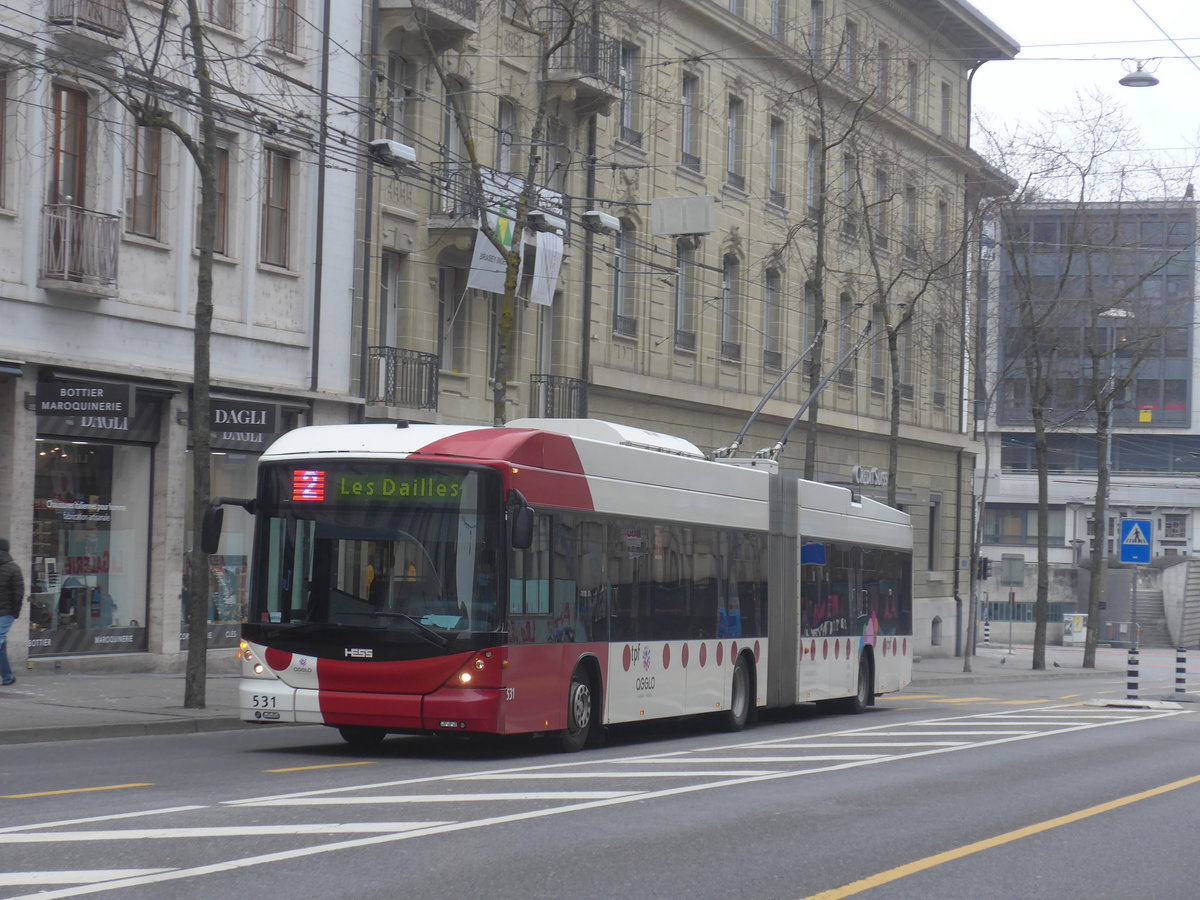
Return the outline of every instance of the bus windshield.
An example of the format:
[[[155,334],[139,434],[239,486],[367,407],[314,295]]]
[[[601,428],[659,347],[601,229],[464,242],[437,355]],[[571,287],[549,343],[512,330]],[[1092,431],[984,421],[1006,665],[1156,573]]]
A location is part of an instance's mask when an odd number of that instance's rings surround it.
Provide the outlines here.
[[[266,625],[340,626],[410,634],[416,640],[445,648],[451,633],[496,631],[502,620],[497,588],[497,550],[502,532],[501,486],[498,474],[489,469],[402,462],[328,461],[266,464],[261,471],[254,572],[248,622]]]

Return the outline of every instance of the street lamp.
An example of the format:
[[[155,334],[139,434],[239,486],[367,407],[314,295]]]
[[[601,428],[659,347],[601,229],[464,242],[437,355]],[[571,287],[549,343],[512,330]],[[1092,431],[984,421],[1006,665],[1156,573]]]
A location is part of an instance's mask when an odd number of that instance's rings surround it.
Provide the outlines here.
[[[1105,405],[1106,415],[1104,434],[1103,460],[1104,486],[1102,498],[1098,485],[1097,500],[1103,500],[1103,509],[1096,519],[1094,531],[1099,542],[1098,565],[1100,571],[1101,598],[1107,600],[1107,575],[1109,552],[1109,499],[1111,494],[1112,466],[1112,445],[1114,426],[1114,406],[1116,383],[1115,373],[1117,350],[1116,332],[1114,327],[1112,346],[1109,352],[1109,369],[1106,387]],[[1131,310],[1119,307],[1112,307],[1099,312],[1098,317],[1113,320],[1131,320],[1136,316]],[[1136,634],[1131,639],[1136,642]]]
[[[1148,60],[1135,60],[1136,69],[1128,73],[1119,79],[1119,84],[1126,87],[1151,87],[1159,84],[1159,80],[1150,72],[1143,70]]]

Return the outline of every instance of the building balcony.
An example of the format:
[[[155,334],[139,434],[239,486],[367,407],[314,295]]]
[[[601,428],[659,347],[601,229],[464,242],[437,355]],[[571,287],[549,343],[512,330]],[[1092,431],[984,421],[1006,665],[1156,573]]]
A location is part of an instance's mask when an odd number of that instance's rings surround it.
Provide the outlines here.
[[[549,79],[571,89],[577,105],[584,108],[605,108],[620,96],[621,70],[621,45],[619,40],[600,33],[590,27],[576,24],[570,38],[550,59]],[[558,36],[551,32],[551,41],[561,40],[563,26],[558,26]]]
[[[125,4],[120,0],[49,0],[47,18],[48,24],[84,29],[112,37],[123,37],[126,29]]]
[[[435,46],[439,49],[458,44],[464,37],[478,33],[478,0],[379,0],[379,6],[383,19],[384,29],[397,26],[414,30],[417,21],[426,27]]]
[[[40,276],[45,286],[88,293],[107,293],[116,286],[118,253],[120,237],[120,217],[85,209],[69,204],[49,204],[43,210],[43,244]]]
[[[369,347],[369,374],[367,403],[430,410],[437,410],[439,387],[438,383],[439,361],[437,355],[401,348],[382,346]]]
[[[549,418],[582,418],[587,416],[587,405],[588,383],[582,379],[544,374],[533,374],[531,378],[531,400],[530,411],[531,415]]]
[[[440,165],[437,189],[434,193],[433,219],[429,227],[443,230],[450,228],[468,229],[473,233],[477,226],[477,216],[484,209],[497,214],[503,211],[506,216],[510,217],[518,199],[525,190],[525,180],[522,176],[501,172],[481,165],[477,181],[470,164],[456,161],[445,161]],[[529,195],[528,217],[537,212],[561,221],[564,237],[569,230],[570,200],[562,192],[535,185]],[[450,223],[438,220],[450,218]]]

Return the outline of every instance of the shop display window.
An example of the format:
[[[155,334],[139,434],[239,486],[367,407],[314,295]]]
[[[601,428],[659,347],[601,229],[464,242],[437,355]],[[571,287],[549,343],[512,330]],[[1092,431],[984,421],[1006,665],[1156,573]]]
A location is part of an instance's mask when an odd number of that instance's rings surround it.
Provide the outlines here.
[[[58,439],[39,438],[36,443],[33,555],[30,577],[29,648],[30,656],[146,650],[147,583],[152,461],[151,447]]]

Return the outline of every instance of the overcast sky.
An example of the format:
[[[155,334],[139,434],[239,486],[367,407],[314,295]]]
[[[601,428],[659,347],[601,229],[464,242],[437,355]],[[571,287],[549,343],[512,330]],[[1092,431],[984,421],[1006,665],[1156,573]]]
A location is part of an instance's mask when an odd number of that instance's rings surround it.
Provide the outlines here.
[[[975,113],[996,125],[1011,125],[1021,121],[1036,121],[1040,113],[1071,107],[1075,94],[1100,89],[1123,107],[1126,118],[1141,132],[1143,148],[1164,152],[1172,165],[1192,165],[1200,139],[1200,35],[1200,0],[969,0],[973,6],[1023,47],[1016,60],[986,62],[975,76],[973,94]],[[1150,88],[1124,88],[1116,82],[1140,58],[1162,83]],[[1190,60],[1163,35],[1164,31],[1194,58]]]

